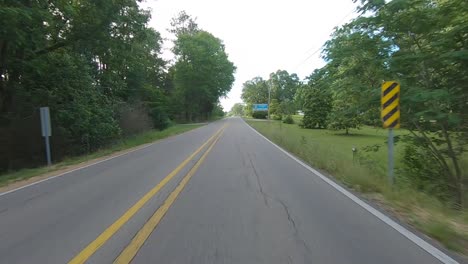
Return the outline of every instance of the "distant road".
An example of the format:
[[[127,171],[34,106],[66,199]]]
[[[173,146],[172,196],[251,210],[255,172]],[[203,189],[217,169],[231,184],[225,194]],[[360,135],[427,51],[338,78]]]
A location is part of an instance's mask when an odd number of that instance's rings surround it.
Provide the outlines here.
[[[163,140],[142,149],[10,193],[0,194],[0,263],[129,263],[267,263],[424,263],[457,263],[449,257],[345,191],[344,193],[285,153],[258,134],[239,118],[231,118],[216,122],[190,132]]]

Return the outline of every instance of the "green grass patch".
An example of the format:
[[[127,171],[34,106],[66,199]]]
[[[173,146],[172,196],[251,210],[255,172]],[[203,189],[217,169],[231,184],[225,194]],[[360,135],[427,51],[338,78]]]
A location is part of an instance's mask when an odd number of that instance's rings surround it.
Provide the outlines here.
[[[403,220],[408,222],[423,232],[442,243],[449,249],[468,255],[468,212],[452,210],[435,198],[406,186],[389,187],[387,176],[387,162],[388,156],[386,143],[388,131],[380,128],[364,127],[360,129],[350,129],[350,135],[346,135],[341,131],[334,131],[323,129],[303,129],[296,125],[285,124],[277,121],[264,121],[246,120],[247,123],[271,140],[309,164],[332,175],[347,186],[362,193],[367,197],[378,197],[378,203],[392,211]],[[395,146],[395,155],[396,169],[399,168],[404,146],[401,142]],[[409,132],[402,129],[395,131],[395,135],[402,135]],[[300,123],[301,116],[293,116],[296,123]],[[357,154],[352,151],[353,146],[357,149]],[[371,148],[376,151],[364,151]]]
[[[12,182],[23,180],[50,172],[51,172],[66,168],[66,167],[106,156],[116,152],[131,148],[175,135],[180,134],[199,127],[203,126],[203,124],[177,124],[161,131],[157,130],[153,130],[125,138],[114,144],[86,155],[66,158],[62,161],[55,164],[49,167],[43,167],[28,169],[24,169],[0,175],[0,187],[7,185]]]
[[[422,229],[430,236],[436,239],[446,246],[448,249],[456,251],[462,251],[462,243],[459,236],[453,229],[452,227],[445,222],[433,221],[435,222],[428,223],[424,225],[421,225]]]

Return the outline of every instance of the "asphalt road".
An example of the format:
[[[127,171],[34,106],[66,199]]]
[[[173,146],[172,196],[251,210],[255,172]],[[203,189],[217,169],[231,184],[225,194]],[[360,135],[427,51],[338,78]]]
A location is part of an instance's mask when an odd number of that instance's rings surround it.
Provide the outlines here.
[[[395,224],[384,221],[351,198],[293,159],[254,131],[238,117],[216,122],[184,134],[160,141],[143,149],[12,192],[0,195],[0,263],[81,263],[111,263],[119,257],[129,256],[133,263],[411,263],[441,263],[440,258],[447,263],[453,260],[425,242],[418,244],[407,238],[415,235]]]

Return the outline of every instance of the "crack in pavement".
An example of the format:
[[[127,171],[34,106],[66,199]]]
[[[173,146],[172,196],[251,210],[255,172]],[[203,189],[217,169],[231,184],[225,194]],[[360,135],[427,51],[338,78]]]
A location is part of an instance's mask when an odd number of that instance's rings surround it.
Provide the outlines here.
[[[273,199],[276,201],[281,204],[283,208],[287,215],[288,220],[292,225],[294,231],[294,235],[298,241],[300,241],[301,245],[302,243],[305,249],[306,249],[308,253],[310,253],[312,252],[310,248],[304,239],[302,239],[298,231],[296,223],[293,218],[288,208],[288,207],[282,200],[278,199]]]
[[[252,168],[256,177],[257,185],[259,186],[259,190],[264,200],[265,205],[268,207],[270,207],[268,203],[268,195],[264,192],[263,187],[260,180],[259,176],[256,169],[254,165],[251,157],[250,154],[247,154],[248,157]]]
[[[250,163],[256,177],[257,183],[259,187],[259,191],[264,199],[265,204],[269,207],[268,200],[273,201],[279,203],[285,212],[287,216],[288,221],[292,227],[293,231],[294,230],[293,234],[296,240],[300,242],[309,254],[313,253],[312,252],[310,248],[304,239],[302,239],[300,235],[295,221],[291,214],[288,206],[280,199],[271,196],[265,192],[264,191],[259,175],[257,171],[250,155],[251,154],[246,154],[249,158]],[[291,258],[290,255],[289,258]]]

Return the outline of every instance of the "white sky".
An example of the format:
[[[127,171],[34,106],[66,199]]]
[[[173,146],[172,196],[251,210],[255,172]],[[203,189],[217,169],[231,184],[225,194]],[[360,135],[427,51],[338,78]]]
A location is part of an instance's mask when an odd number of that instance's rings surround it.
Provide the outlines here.
[[[241,102],[242,83],[256,76],[268,78],[269,74],[279,69],[286,70],[290,73],[296,73],[303,79],[315,69],[325,65],[320,56],[320,52],[316,52],[328,39],[334,27],[345,23],[357,15],[353,12],[356,5],[350,0],[249,0],[148,0],[142,6],[152,8],[152,18],[150,25],[162,34],[165,39],[173,37],[166,31],[170,26],[170,20],[183,10],[193,17],[197,18],[197,24],[203,29],[223,40],[230,60],[234,62],[237,68],[235,83],[227,98],[221,99],[221,103],[225,111],[229,111],[234,103]],[[170,44],[166,43],[163,58],[171,59]]]

